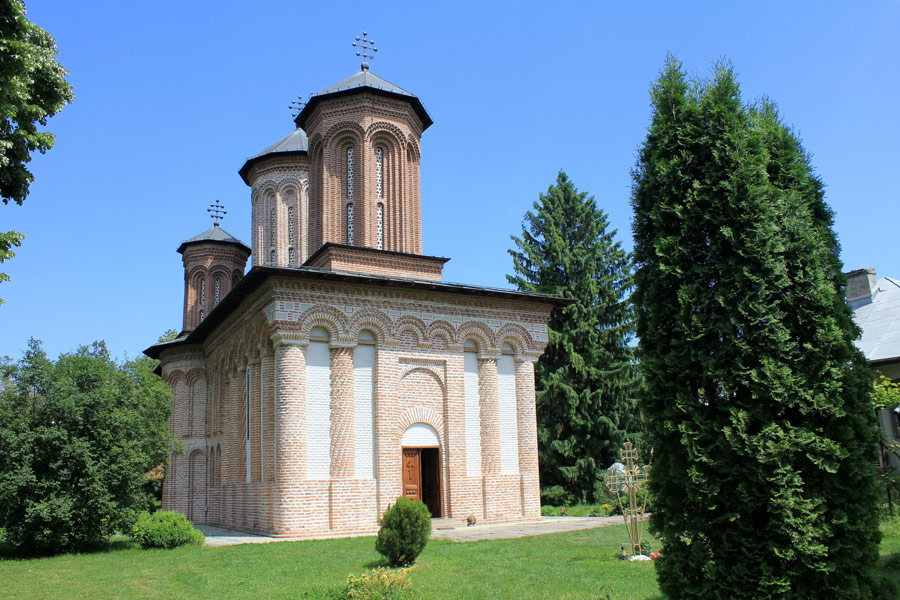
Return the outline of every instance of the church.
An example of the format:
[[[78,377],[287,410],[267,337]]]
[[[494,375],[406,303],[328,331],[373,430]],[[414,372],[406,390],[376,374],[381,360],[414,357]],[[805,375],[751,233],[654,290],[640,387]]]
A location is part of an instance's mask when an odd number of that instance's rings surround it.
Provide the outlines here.
[[[184,451],[170,456],[163,492],[163,509],[183,512],[192,522],[275,536],[318,537],[375,533],[382,513],[402,495],[423,500],[433,516],[501,522],[541,516],[533,367],[548,341],[547,321],[553,309],[567,302],[559,298],[444,282],[441,271],[448,259],[422,255],[420,183],[421,137],[433,121],[417,96],[377,76],[363,63],[361,71],[311,96],[296,117],[294,131],[247,161],[238,172],[251,191],[252,215],[251,248],[218,225],[180,244],[184,270],[183,330],[175,340],[151,346],[145,354],[160,360],[160,372],[174,392],[172,428]]]

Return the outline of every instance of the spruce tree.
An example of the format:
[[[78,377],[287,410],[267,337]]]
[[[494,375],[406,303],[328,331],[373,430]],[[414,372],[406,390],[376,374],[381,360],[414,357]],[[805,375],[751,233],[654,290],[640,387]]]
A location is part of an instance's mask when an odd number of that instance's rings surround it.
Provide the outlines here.
[[[873,571],[878,539],[873,466],[875,446],[869,398],[872,376],[853,341],[859,334],[846,303],[838,243],[832,228],[833,215],[824,201],[823,187],[797,137],[781,120],[772,102],[744,105],[731,66],[719,63],[710,80],[689,82],[679,62],[671,57],[652,89],[653,118],[634,171],[635,301],[640,360],[647,390],[642,400],[647,440],[655,449],[651,486],[656,502],[650,525],[666,542],[657,567],[660,587],[670,599],[766,599],[771,598],[864,599],[874,597]]]
[[[522,291],[554,295],[575,300],[571,305],[556,310],[549,319],[549,344],[535,367],[540,472],[544,498],[553,504],[592,501],[600,473],[617,459],[619,446],[640,428],[634,397],[637,380],[629,341],[633,338],[632,312],[627,296],[631,286],[631,258],[614,239],[616,230],[609,231],[607,216],[586,193],[578,191],[562,170],[556,181],[524,217],[522,237],[511,236],[517,249],[511,251],[515,273],[507,278]]]

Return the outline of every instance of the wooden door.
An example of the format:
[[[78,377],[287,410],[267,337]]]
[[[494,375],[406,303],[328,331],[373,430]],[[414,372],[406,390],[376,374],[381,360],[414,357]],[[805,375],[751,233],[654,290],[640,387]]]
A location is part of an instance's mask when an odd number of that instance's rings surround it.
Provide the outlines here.
[[[417,499],[421,500],[422,489],[421,482],[421,469],[420,450],[416,449],[403,449],[403,473],[402,477],[403,483],[403,495],[410,499]]]

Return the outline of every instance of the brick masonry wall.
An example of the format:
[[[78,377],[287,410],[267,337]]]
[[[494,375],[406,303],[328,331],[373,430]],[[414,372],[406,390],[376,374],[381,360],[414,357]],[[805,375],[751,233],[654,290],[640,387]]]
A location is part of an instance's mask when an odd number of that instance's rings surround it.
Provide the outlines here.
[[[550,307],[542,302],[339,283],[324,283],[287,277],[275,279],[224,321],[202,346],[176,347],[162,352],[163,374],[176,392],[173,426],[185,443],[185,454],[174,457],[164,489],[164,506],[189,514],[195,521],[278,535],[321,536],[375,532],[379,515],[401,494],[401,438],[406,428],[424,422],[437,432],[440,445],[442,515],[458,518],[474,515],[481,521],[508,521],[539,515],[533,364],[543,350]],[[363,329],[374,333],[374,458],[376,478],[362,477],[357,468],[353,351]],[[469,339],[477,344],[480,448],[470,448],[482,457],[482,475],[469,475],[464,344]],[[309,452],[322,452],[321,443],[311,448],[307,440],[311,417],[327,430],[326,475],[307,472]],[[506,373],[514,395],[514,421],[500,423],[499,396],[501,389],[497,361],[513,360],[514,373]],[[251,482],[246,482],[246,366],[251,365]],[[500,430],[517,446],[518,474],[503,474]],[[316,343],[326,348],[314,368],[323,369],[318,391],[309,388],[309,354]],[[221,432],[207,423],[206,406],[221,414]],[[310,342],[309,335],[316,326],[328,331],[329,342]],[[317,412],[309,413],[307,402],[320,395],[325,402]],[[207,457],[217,457],[216,448],[221,448],[221,459],[214,461],[218,476],[209,472]],[[504,343],[513,347],[513,355],[500,354]],[[207,394],[214,398],[198,405],[197,400]]]
[[[312,257],[306,266],[331,270],[339,270],[435,281],[442,281],[442,269],[447,259],[419,255],[379,251],[368,248],[360,248],[344,246],[327,245],[320,250],[318,254]]]

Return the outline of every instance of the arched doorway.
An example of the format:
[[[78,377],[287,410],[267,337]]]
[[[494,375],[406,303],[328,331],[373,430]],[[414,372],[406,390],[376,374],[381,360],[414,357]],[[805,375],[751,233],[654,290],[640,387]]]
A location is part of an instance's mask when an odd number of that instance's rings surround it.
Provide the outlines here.
[[[440,445],[437,433],[431,426],[423,423],[415,423],[405,430],[401,440],[402,456],[402,485],[403,495],[411,499],[419,499],[425,504],[433,517],[441,517],[441,482]]]

